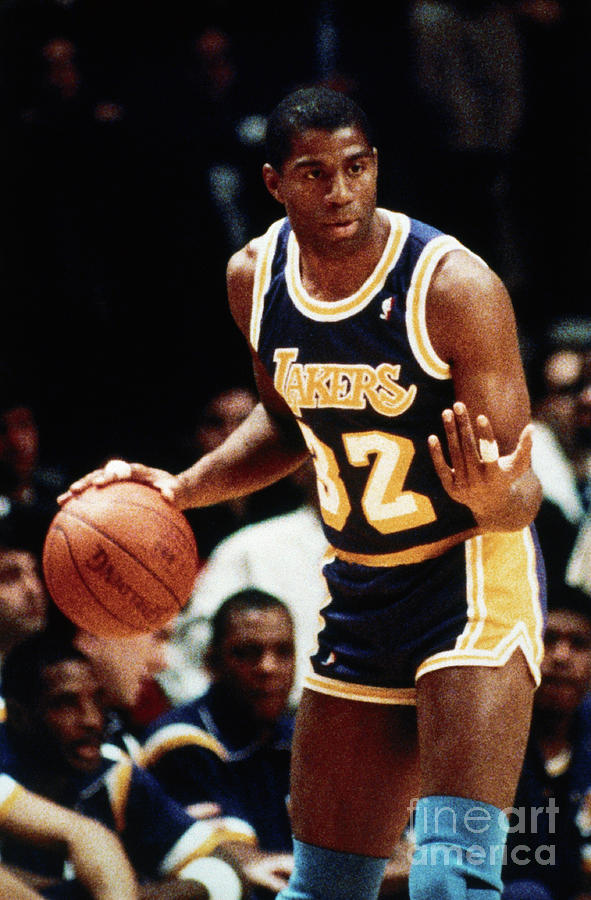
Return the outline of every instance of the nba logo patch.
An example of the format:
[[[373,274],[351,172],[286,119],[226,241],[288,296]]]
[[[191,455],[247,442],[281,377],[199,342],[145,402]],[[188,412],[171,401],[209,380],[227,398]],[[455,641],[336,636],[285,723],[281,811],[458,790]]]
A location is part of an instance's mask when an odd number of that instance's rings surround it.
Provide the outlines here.
[[[387,321],[390,318],[392,310],[396,302],[394,297],[390,297],[382,301],[381,311],[380,318]]]

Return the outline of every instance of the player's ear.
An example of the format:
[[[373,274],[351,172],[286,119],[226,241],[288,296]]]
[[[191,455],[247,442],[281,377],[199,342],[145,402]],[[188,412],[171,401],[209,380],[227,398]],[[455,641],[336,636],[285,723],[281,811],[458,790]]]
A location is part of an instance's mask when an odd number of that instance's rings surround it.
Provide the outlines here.
[[[276,170],[269,164],[264,163],[262,173],[264,182],[269,192],[279,203],[283,203],[280,188],[280,177]]]

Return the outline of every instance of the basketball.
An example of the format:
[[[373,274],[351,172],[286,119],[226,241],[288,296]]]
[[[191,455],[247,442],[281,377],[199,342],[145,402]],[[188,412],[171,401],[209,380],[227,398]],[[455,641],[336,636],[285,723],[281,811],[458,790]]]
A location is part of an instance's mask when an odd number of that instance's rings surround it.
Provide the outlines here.
[[[52,520],[45,539],[42,563],[48,590],[56,605],[70,620],[83,629],[99,636],[120,637],[158,630],[184,607],[192,592],[198,568],[198,556],[195,538],[186,517],[154,488],[134,481],[116,481],[102,486],[92,486],[67,500]]]

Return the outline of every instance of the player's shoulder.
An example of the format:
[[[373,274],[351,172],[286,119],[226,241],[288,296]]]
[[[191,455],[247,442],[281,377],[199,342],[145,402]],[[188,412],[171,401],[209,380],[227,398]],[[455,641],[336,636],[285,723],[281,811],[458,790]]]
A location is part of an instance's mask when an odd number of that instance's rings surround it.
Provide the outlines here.
[[[239,284],[247,280],[253,281],[255,271],[260,239],[254,238],[240,249],[232,254],[227,265],[227,278],[229,283],[235,283]]]
[[[263,234],[253,238],[240,249],[232,254],[227,265],[227,279],[229,288],[239,290],[245,287],[251,289],[253,284],[259,259],[274,248],[280,232],[289,226],[288,220],[284,218],[273,222]]]
[[[228,300],[231,312],[239,327],[246,334],[249,326],[258,254],[259,250],[258,239],[255,238],[239,250],[232,254],[227,265],[226,280]]]
[[[471,291],[477,290],[488,290],[502,285],[501,279],[485,261],[479,256],[460,244],[443,254],[433,274],[431,285],[431,290],[434,294],[438,292],[454,296],[460,289],[465,288]]]

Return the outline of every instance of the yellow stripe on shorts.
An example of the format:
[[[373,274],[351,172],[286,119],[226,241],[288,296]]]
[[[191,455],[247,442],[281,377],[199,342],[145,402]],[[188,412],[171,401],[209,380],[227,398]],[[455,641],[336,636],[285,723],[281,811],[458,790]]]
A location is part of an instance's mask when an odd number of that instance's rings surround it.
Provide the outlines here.
[[[466,541],[467,622],[453,649],[435,654],[424,661],[416,672],[417,679],[429,671],[456,665],[479,665],[497,667],[504,665],[516,649],[521,648],[537,686],[540,681],[540,666],[543,655],[543,618],[540,604],[539,585],[536,568],[536,551],[530,528],[519,531],[507,533],[498,532],[481,535]]]

